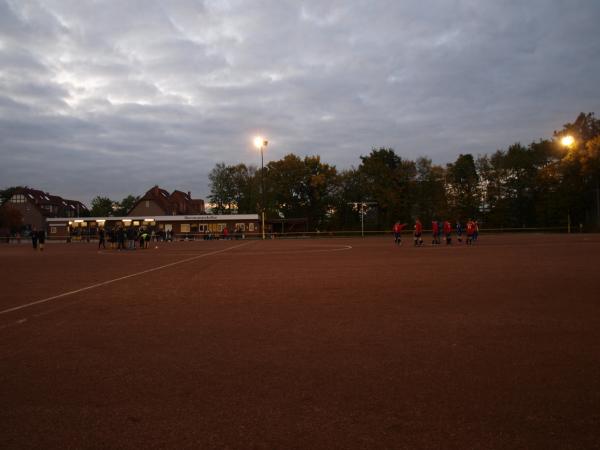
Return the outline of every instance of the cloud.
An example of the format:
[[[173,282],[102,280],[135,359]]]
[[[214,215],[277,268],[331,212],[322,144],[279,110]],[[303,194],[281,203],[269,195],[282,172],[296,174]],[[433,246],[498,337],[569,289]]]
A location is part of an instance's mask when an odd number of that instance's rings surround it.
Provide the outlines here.
[[[208,195],[208,173],[217,162],[258,164],[250,137],[259,131],[270,138],[266,159],[277,159],[290,152],[321,155],[324,161],[344,169],[359,163],[359,157],[380,146],[392,147],[404,157],[430,156],[437,163],[452,161],[461,152],[483,153],[547,136],[582,111],[597,111],[600,98],[594,75],[600,71],[599,44],[595,38],[600,6],[593,0],[547,0],[484,2],[472,0],[403,1],[320,1],[242,0],[93,2],[67,1],[0,0],[0,178],[4,185],[25,184],[88,202],[96,193],[119,199],[130,193],[139,195],[154,184],[187,190],[204,197]]]

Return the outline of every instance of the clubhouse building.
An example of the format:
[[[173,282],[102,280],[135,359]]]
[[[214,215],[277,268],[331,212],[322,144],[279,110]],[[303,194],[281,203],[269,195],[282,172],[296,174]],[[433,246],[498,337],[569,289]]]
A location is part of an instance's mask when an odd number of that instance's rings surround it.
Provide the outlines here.
[[[177,190],[170,193],[158,186],[154,186],[139,198],[125,216],[90,217],[90,210],[80,201],[70,200],[35,189],[24,188],[16,190],[10,199],[2,206],[17,209],[22,217],[22,229],[25,233],[34,229],[45,229],[48,240],[87,240],[97,238],[99,229],[112,230],[118,228],[133,229],[137,231],[144,229],[159,238],[177,240],[188,240],[219,236],[226,233],[236,237],[252,238],[262,236],[261,221],[258,214],[229,214],[219,215],[206,213],[204,200],[192,198],[191,193]],[[303,218],[293,219],[276,218],[265,221],[265,234],[280,233],[301,233],[307,231],[307,220]]]
[[[65,239],[84,239],[96,237],[99,229],[132,228],[138,230],[142,228],[161,238],[177,240],[186,239],[201,239],[207,236],[217,236],[227,232],[233,235],[247,237],[257,236],[262,233],[258,214],[242,214],[220,215],[206,214],[203,199],[193,199],[190,192],[176,190],[171,193],[155,185],[138,199],[126,216],[88,217],[56,217],[46,219],[48,238],[60,240]],[[268,226],[266,232],[272,227]]]

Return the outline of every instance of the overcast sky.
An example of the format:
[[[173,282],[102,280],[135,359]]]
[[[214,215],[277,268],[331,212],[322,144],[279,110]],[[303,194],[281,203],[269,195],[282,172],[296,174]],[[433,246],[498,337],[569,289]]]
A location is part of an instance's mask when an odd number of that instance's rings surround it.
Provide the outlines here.
[[[316,154],[342,170],[354,166],[375,147],[392,147],[403,158],[427,156],[437,163],[451,162],[461,153],[485,154],[519,141],[525,144],[550,135],[581,112],[600,112],[600,0],[318,0],[305,2],[286,0],[192,0],[170,1],[0,0],[0,188],[24,184],[87,203],[97,194],[119,200],[128,194],[140,195],[156,183],[169,190],[191,190],[194,197],[207,198],[209,172],[218,162],[260,165],[260,156],[252,146],[252,137],[259,132],[269,139],[265,162],[292,152],[301,156]]]

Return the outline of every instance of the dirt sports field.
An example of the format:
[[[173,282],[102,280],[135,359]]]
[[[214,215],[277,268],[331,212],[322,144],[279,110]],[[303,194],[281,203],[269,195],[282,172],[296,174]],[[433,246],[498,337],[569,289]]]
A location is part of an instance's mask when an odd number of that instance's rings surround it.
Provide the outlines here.
[[[36,253],[27,245],[0,245],[0,449],[150,449],[161,448],[355,449],[589,449],[600,448],[600,235],[483,235],[477,245],[414,248],[406,238],[403,247],[394,247],[393,238],[185,242],[159,245],[158,249],[98,252],[94,244],[48,244],[44,253]]]

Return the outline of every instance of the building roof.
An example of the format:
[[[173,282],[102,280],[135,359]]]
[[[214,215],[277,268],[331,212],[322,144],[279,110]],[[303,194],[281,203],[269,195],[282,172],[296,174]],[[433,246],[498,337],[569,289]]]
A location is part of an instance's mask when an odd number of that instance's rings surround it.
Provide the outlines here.
[[[172,194],[156,185],[150,189],[136,202],[128,213],[128,216],[142,201],[153,201],[162,209],[165,215],[200,214],[204,214],[204,200],[200,199],[192,199],[190,191],[186,193],[179,190],[174,190]]]
[[[47,193],[41,190],[30,188],[20,188],[15,189],[13,195],[19,194],[24,195],[28,202],[33,205],[39,210],[41,214],[47,217],[54,217],[66,215],[68,211],[83,213],[87,213],[88,209],[81,201],[65,199],[59,196]]]

